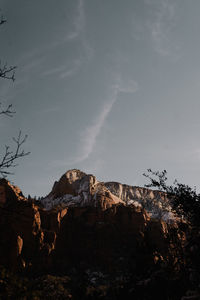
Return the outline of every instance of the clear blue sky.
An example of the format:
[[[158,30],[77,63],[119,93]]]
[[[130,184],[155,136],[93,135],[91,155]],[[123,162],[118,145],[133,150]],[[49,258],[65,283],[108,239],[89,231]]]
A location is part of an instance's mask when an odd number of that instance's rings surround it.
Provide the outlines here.
[[[24,148],[32,154],[22,160],[10,179],[27,194],[42,196],[49,192],[54,181],[70,168],[77,168],[96,175],[98,180],[107,181],[111,180],[134,185],[143,186],[146,182],[142,175],[147,169],[160,170],[167,169],[171,181],[175,178],[182,182],[192,185],[200,186],[199,178],[200,170],[200,72],[200,0],[175,0],[43,0],[0,0],[1,13],[7,17],[7,23],[0,27],[0,57],[2,61],[17,66],[16,79],[15,83],[0,80],[0,97],[2,104],[12,103],[17,113],[14,118],[0,118],[1,154],[5,143],[12,145],[11,137],[17,135],[19,128],[29,136]]]

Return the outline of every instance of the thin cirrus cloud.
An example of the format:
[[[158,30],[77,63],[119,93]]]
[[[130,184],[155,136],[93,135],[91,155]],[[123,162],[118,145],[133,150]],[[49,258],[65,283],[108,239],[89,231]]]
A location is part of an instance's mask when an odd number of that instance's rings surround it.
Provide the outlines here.
[[[155,22],[152,23],[151,32],[152,37],[154,44],[154,48],[156,52],[162,56],[167,56],[171,54],[172,52],[172,46],[169,35],[173,27],[173,24],[175,12],[175,4],[167,0],[162,0],[160,4],[160,6],[156,14]]]
[[[76,74],[76,73],[81,65],[81,60],[79,59],[75,59],[77,60],[74,60],[72,67],[68,69],[62,71],[64,72],[61,72],[60,77],[60,78],[64,79],[62,78],[70,77]]]
[[[73,30],[70,31],[65,38],[65,41],[68,41],[73,40],[80,36],[80,34],[84,31],[85,23],[85,13],[84,4],[83,0],[78,0],[77,11],[76,15],[73,22]]]
[[[84,0],[77,0],[77,6],[72,23],[73,25],[73,29],[62,37],[58,37],[52,42],[48,43],[48,45],[44,45],[41,47],[33,49],[29,52],[25,54],[18,60],[17,65],[20,66],[23,72],[22,79],[23,84],[27,79],[27,72],[30,73],[30,71],[37,72],[39,67],[41,69],[45,62],[52,57],[52,53],[54,53],[55,49],[63,45],[77,41],[80,43],[80,49],[82,49],[82,53],[80,56],[73,59],[69,62],[65,61],[65,63],[54,67],[50,67],[43,72],[39,73],[43,76],[55,75],[62,79],[72,76],[78,71],[84,62],[88,62],[94,56],[94,51],[86,37],[86,22],[85,5]],[[54,61],[54,59],[51,60]]]
[[[49,76],[57,74],[59,78],[63,79],[64,78],[69,77],[75,74],[79,68],[81,64],[81,60],[79,59],[74,59],[70,64],[70,65],[68,64],[57,67],[52,68],[45,71],[42,75],[45,76]]]
[[[88,61],[89,60],[94,56],[94,50],[87,39],[86,34],[86,20],[85,5],[85,1],[83,0],[78,0],[77,8],[77,12],[73,22],[73,25],[74,27],[72,31],[68,33],[64,41],[70,41],[77,40],[79,37],[84,53],[85,53],[85,57]]]
[[[112,86],[112,91],[111,95],[109,99],[103,106],[102,110],[94,121],[92,125],[88,127],[82,132],[81,131],[81,136],[80,138],[81,144],[79,148],[81,149],[81,153],[73,160],[72,159],[72,163],[78,163],[82,162],[88,158],[93,152],[95,148],[98,136],[99,136],[102,130],[106,120],[114,105],[118,98],[119,93],[133,93],[137,91],[138,87],[138,86],[137,82],[133,80],[129,80],[129,82],[127,83],[121,81],[121,79],[118,79],[116,83]]]
[[[42,73],[45,76],[57,74],[61,79],[75,75],[76,73],[80,68],[84,62],[90,61],[94,55],[94,50],[91,46],[86,37],[86,20],[85,9],[84,0],[78,0],[77,7],[77,11],[74,18],[73,25],[73,29],[63,38],[62,43],[67,43],[71,42],[72,43],[75,41],[79,40],[82,49],[84,54],[78,57],[70,62],[70,66],[66,65],[57,66],[49,69]]]
[[[70,31],[64,39],[65,42],[76,40],[79,38],[80,38],[81,43],[85,53],[88,59],[89,59],[93,56],[94,52],[94,50],[89,43],[86,37],[86,20],[85,5],[84,0],[78,0],[77,6],[77,10],[73,23],[73,30]]]
[[[145,24],[141,25],[136,23],[140,21],[133,23],[136,28],[136,32],[132,35],[138,39],[140,33],[141,35],[146,29],[151,38],[152,43],[154,51],[158,54],[163,57],[167,57],[171,56],[177,58],[179,57],[178,51],[179,49],[177,42],[172,41],[172,34],[176,21],[176,12],[177,0],[144,0],[145,6],[147,8],[148,16]]]

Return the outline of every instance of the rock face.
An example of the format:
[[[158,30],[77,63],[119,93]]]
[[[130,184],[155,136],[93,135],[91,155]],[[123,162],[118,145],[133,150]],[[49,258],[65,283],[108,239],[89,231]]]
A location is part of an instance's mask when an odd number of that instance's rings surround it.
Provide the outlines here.
[[[42,203],[47,210],[51,209],[56,206],[65,207],[77,206],[82,207],[98,207],[104,209],[108,208],[115,204],[120,203],[125,204],[125,202],[121,199],[112,194],[106,186],[102,183],[97,181],[96,177],[92,175],[88,175],[78,170],[74,169],[67,172],[61,177],[59,181],[54,183],[52,190],[49,195],[41,200]]]
[[[166,195],[164,192],[152,190],[151,189],[123,184],[116,182],[106,182],[105,185],[111,192],[113,194],[119,198],[123,201],[128,205],[132,204],[136,205],[140,205],[154,218],[162,218],[166,220],[171,219],[173,219],[173,215]]]
[[[41,201],[44,206],[44,208],[48,210],[54,207],[77,207],[75,206],[84,207],[99,207],[102,209],[106,209],[115,204],[120,203],[126,205],[132,205],[142,207],[154,218],[158,218],[166,220],[173,220],[173,216],[166,194],[162,192],[140,187],[131,186],[115,182],[101,182],[97,181],[96,177],[92,175],[89,175],[76,169],[72,169],[65,173],[58,182],[56,181],[49,195],[42,199]]]
[[[72,170],[68,172],[56,183],[47,198],[43,199],[43,203],[48,209],[42,208],[24,198],[22,194],[7,181],[0,182],[0,186],[4,186],[6,202],[0,206],[0,265],[5,265],[14,270],[23,270],[23,272],[62,272],[73,267],[88,269],[97,268],[112,272],[120,272],[124,270],[138,274],[145,272],[159,264],[170,262],[171,266],[177,262],[177,251],[179,251],[179,263],[182,264],[181,255],[182,243],[184,239],[184,234],[177,224],[167,224],[163,221],[157,220],[152,220],[142,207],[131,205],[125,205],[125,201],[112,194],[104,184],[97,181],[94,176]],[[180,246],[174,247],[174,243]],[[66,204],[63,199],[67,199]],[[64,207],[61,206],[64,201]]]
[[[26,201],[26,199],[22,193],[22,192],[18,187],[13,185],[8,181],[5,179],[0,179],[0,206],[2,202],[4,205],[6,201],[6,206],[10,205],[9,204],[9,203],[13,204],[14,202],[21,201]]]

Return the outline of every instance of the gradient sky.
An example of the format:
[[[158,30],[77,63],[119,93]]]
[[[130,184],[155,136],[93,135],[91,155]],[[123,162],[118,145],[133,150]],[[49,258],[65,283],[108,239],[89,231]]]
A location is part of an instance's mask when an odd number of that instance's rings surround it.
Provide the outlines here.
[[[48,194],[55,180],[70,168],[77,168],[95,175],[100,181],[118,181],[124,183],[143,186],[147,181],[142,175],[147,169],[160,170],[166,169],[171,180],[176,178],[183,183],[200,186],[200,42],[200,0],[174,0],[33,0],[0,0],[1,12],[7,17],[7,23],[0,27],[0,57],[2,61],[17,66],[16,81],[0,80],[0,100],[5,104],[12,103],[17,113],[13,118],[0,117],[1,154],[5,143],[12,145],[12,136],[16,136],[20,128],[29,136],[24,149],[32,152],[28,157],[24,158],[15,169],[15,175],[9,178],[27,194],[40,196]]]

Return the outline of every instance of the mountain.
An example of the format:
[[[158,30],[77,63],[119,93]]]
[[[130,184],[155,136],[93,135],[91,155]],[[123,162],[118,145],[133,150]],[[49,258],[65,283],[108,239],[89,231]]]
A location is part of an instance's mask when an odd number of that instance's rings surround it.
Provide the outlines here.
[[[126,205],[130,205],[132,204],[137,206],[140,205],[149,213],[152,218],[161,218],[166,221],[169,221],[174,219],[174,218],[170,204],[168,199],[166,193],[162,192],[163,191],[152,190],[147,188],[127,185],[116,182],[106,182],[104,187],[108,188],[111,193],[119,198],[123,201],[124,201]]]
[[[74,169],[65,173],[54,185],[51,191],[41,202],[25,198],[19,188],[15,187],[7,180],[0,180],[0,275],[0,298],[5,299],[9,293],[11,299],[35,299],[36,295],[40,299],[52,299],[53,295],[61,300],[66,293],[66,299],[141,299],[152,299],[149,295],[158,295],[153,299],[181,299],[180,295],[184,295],[188,284],[182,287],[182,272],[185,267],[184,246],[186,242],[186,233],[188,225],[175,219],[173,224],[157,218],[152,218],[143,207],[146,200],[151,199],[152,203],[163,199],[164,195],[162,193],[142,188],[128,186],[113,182],[105,183],[97,181],[95,177]],[[11,275],[4,269],[12,271]],[[188,280],[190,274],[183,278]],[[157,289],[158,282],[161,289]]]
[[[111,193],[107,187],[103,183],[98,181],[94,175],[87,174],[76,169],[74,169],[66,172],[60,179],[60,180],[55,182],[51,192],[44,198],[41,201],[44,206],[47,210],[51,209],[56,206],[67,207],[73,206],[88,207],[86,206],[94,207],[98,207],[102,209],[106,209],[110,207],[115,204],[120,203],[125,205],[125,202],[118,197]]]
[[[58,206],[63,207],[77,206],[84,207],[90,206],[93,207],[99,207],[102,209],[106,209],[115,204],[120,203],[126,206],[131,205],[142,207],[154,218],[162,218],[165,220],[172,220],[173,216],[166,194],[162,192],[140,187],[131,186],[115,182],[99,182],[94,175],[88,174],[76,169],[74,169],[66,172],[59,180],[55,182],[51,192],[44,198],[41,201],[45,208],[48,210]]]
[[[115,263],[122,257],[128,263],[133,252],[136,260],[144,253],[144,245],[150,249],[146,254],[148,258],[146,264],[152,264],[154,260],[174,255],[171,247],[167,241],[170,230],[174,226],[175,231],[179,231],[177,225],[171,225],[157,219],[152,219],[141,204],[145,195],[153,197],[155,192],[144,189],[142,195],[142,187],[139,195],[139,188],[134,188],[115,183],[103,183],[96,180],[95,176],[74,169],[67,172],[56,182],[48,196],[37,202],[25,198],[19,188],[13,186],[5,179],[0,181],[0,185],[5,189],[6,203],[1,205],[0,212],[1,227],[0,232],[1,249],[3,254],[0,258],[0,263],[7,262],[15,268],[36,269],[46,268],[50,269],[57,264],[58,269],[70,263],[74,255],[89,266],[92,261],[107,268],[106,260],[110,261],[109,265],[114,267]],[[156,191],[155,196],[160,194]]]

